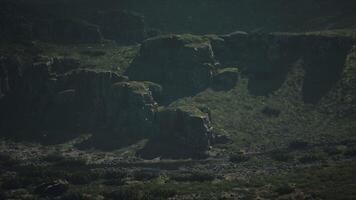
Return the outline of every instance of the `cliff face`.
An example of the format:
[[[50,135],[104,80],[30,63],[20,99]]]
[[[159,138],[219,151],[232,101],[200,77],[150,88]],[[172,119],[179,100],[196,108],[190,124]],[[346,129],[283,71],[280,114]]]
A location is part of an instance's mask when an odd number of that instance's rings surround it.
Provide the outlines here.
[[[354,42],[351,38],[321,36],[322,35],[310,35],[270,34],[248,34],[240,32],[221,36],[222,40],[215,40],[218,42],[213,42],[213,48],[216,56],[223,66],[237,66],[243,71],[250,76],[249,88],[252,93],[258,95],[267,95],[278,89],[286,79],[287,75],[294,63],[301,62],[305,73],[303,88],[303,98],[306,103],[318,103],[340,80],[346,64],[346,60]]]

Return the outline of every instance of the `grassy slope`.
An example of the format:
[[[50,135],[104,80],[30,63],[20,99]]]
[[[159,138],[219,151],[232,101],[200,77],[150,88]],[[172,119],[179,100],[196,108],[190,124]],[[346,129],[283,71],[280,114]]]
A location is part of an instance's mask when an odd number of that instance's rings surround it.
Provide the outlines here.
[[[110,186],[103,184],[107,178],[102,177],[88,184],[78,185],[72,185],[69,193],[87,193],[93,196],[106,194],[119,189],[151,192],[159,189],[176,191],[179,197],[190,199],[215,199],[220,196],[230,200],[237,196],[243,199],[253,199],[259,197],[270,199],[354,199],[356,194],[355,175],[356,163],[352,160],[356,147],[356,136],[354,132],[356,125],[352,120],[338,119],[319,111],[318,107],[304,104],[301,97],[301,81],[303,77],[303,70],[296,68],[290,74],[285,84],[277,91],[268,97],[260,97],[250,95],[247,88],[248,81],[243,75],[236,87],[228,91],[216,91],[208,89],[192,97],[184,98],[172,103],[189,105],[195,104],[208,106],[211,110],[215,129],[218,133],[226,134],[233,140],[233,144],[215,146],[212,151],[213,159],[219,159],[210,164],[196,164],[192,166],[183,166],[189,170],[205,170],[218,176],[215,181],[199,182],[190,181],[178,182],[169,177],[173,172],[163,170],[161,175],[148,181],[135,181],[125,186]],[[84,65],[95,65],[101,69],[110,70],[113,64],[117,64],[118,72],[124,71],[138,51],[139,46],[118,46],[109,43],[104,45],[71,45],[37,44],[46,56],[66,56],[80,59]],[[62,149],[63,146],[54,147],[59,151],[68,152],[72,151],[77,155],[89,157],[125,157],[129,150],[106,155],[99,152],[77,153],[75,149]],[[230,155],[242,151],[247,153],[248,161],[228,161]],[[337,30],[337,31],[310,33],[309,34],[347,35],[353,35],[354,30]],[[266,116],[261,112],[264,107],[269,107],[280,110],[281,114],[277,117]],[[301,141],[309,144],[308,148],[296,149],[288,148],[294,141]],[[84,55],[83,50],[92,52],[101,51],[106,53],[101,56],[92,56]],[[292,191],[285,193],[280,191],[287,190],[283,185],[290,185]],[[6,51],[11,47],[3,47]],[[101,166],[93,167],[101,169]],[[196,193],[196,197],[191,196]]]

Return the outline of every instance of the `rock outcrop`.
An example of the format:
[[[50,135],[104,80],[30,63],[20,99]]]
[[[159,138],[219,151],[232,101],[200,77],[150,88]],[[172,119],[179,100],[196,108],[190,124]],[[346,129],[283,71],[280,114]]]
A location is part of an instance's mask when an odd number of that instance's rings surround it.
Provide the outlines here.
[[[328,95],[325,99],[321,104],[323,110],[330,114],[335,114],[339,118],[347,118],[345,117],[356,118],[356,46],[354,46],[348,55],[346,61],[344,70],[343,70],[341,79],[338,83]]]
[[[234,33],[220,36],[219,38],[212,41],[212,46],[217,60],[224,66],[237,66],[241,71],[249,76],[249,89],[252,94],[259,95],[267,95],[278,89],[285,80],[288,72],[295,62],[299,60],[303,60],[303,67],[306,73],[304,79],[303,94],[303,98],[306,103],[316,104],[327,94],[340,78],[342,73],[347,55],[351,48],[354,42],[349,38],[327,36],[312,34],[249,34],[242,32],[234,32]]]
[[[153,83],[137,82],[129,81],[126,77],[118,75],[112,72],[83,69],[77,69],[61,75],[52,74],[50,70],[51,67],[44,63],[37,63],[25,70],[19,84],[11,94],[6,96],[1,101],[1,110],[3,111],[1,117],[1,130],[9,136],[13,136],[17,135],[19,138],[30,139],[25,136],[28,135],[31,139],[48,140],[55,138],[69,139],[67,137],[73,137],[76,133],[91,132],[96,136],[109,140],[110,136],[115,136],[117,146],[123,141],[132,142],[143,137],[149,137],[153,129],[154,114],[157,109],[157,104],[153,98],[151,89],[155,88]],[[19,122],[21,126],[15,126]],[[26,135],[23,135],[23,131],[26,131]]]
[[[202,111],[203,110],[193,106],[171,106],[158,111],[156,115],[156,134],[146,146],[146,147],[139,152],[139,155],[145,158],[163,157],[164,158],[201,158],[205,156],[205,152],[209,149],[210,143],[212,136],[212,127],[209,114]]]
[[[139,55],[135,59],[127,71],[127,75],[133,80],[146,81],[151,81],[162,85],[163,89],[163,94],[166,99],[172,99],[193,94],[203,90],[211,84],[215,70],[215,61],[213,52],[209,41],[207,38],[190,35],[166,35],[145,40],[141,48]]]

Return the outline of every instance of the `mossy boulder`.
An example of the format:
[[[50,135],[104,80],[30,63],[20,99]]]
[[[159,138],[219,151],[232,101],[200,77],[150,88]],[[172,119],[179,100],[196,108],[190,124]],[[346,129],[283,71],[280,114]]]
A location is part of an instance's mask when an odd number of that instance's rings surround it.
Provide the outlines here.
[[[170,158],[201,158],[205,156],[205,152],[209,149],[211,136],[212,136],[212,127],[209,114],[194,106],[170,106],[162,109],[157,112],[155,121],[156,125],[156,135],[153,136],[151,142],[147,144],[145,148],[140,151],[139,155],[145,158],[163,157]]]
[[[144,41],[138,56],[136,57],[126,73],[132,80],[151,81],[160,84],[164,88],[163,95],[168,99],[172,99],[196,93],[208,87],[212,81],[215,70],[215,61],[214,56],[209,39],[203,37],[186,34],[188,35],[167,35],[148,39]]]

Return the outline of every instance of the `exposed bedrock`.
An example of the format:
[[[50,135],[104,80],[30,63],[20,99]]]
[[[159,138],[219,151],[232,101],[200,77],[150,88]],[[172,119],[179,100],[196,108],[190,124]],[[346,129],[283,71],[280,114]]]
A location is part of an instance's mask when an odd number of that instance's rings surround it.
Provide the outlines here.
[[[139,155],[145,158],[153,158],[157,157],[168,158],[187,158],[191,157],[196,158],[201,158],[205,156],[205,153],[209,148],[212,136],[213,135],[211,121],[209,113],[203,112],[206,110],[191,106],[169,106],[169,107],[162,109],[157,112],[155,121],[156,127],[156,132],[155,134],[145,148],[138,152]]]
[[[73,133],[84,132],[108,132],[123,136],[127,135],[132,138],[136,138],[151,130],[154,113],[157,105],[152,96],[148,83],[128,82],[127,78],[111,72],[107,72],[81,69],[75,70],[62,75],[58,75],[50,73],[50,67],[43,63],[39,63],[27,68],[21,78],[17,88],[10,94],[1,99],[1,108],[3,111],[1,117],[1,127],[3,135],[18,135],[19,138],[26,138],[26,135],[35,139],[67,138],[63,133],[67,133],[70,138]]]
[[[215,57],[224,66],[235,66],[240,68],[243,73],[248,74],[250,79],[249,84],[249,89],[252,94],[259,95],[267,95],[278,89],[285,80],[288,72],[295,62],[299,60],[303,60],[303,67],[306,73],[304,78],[303,93],[304,102],[314,104],[319,102],[323,96],[325,96],[340,79],[345,65],[346,58],[351,48],[354,41],[350,39],[341,37],[332,37],[317,35],[277,34],[249,34],[242,32],[235,32],[230,34],[221,36],[211,41]]]
[[[195,107],[169,107],[158,110],[158,105],[154,98],[160,98],[162,89],[158,84],[146,81],[141,82],[135,81],[130,81],[125,77],[109,71],[98,71],[78,68],[65,73],[53,73],[52,69],[59,70],[52,64],[68,63],[56,61],[57,62],[37,62],[26,68],[22,74],[16,75],[16,86],[6,91],[0,101],[1,105],[0,129],[2,137],[20,139],[29,139],[47,143],[53,143],[62,142],[84,133],[94,133],[90,139],[81,144],[81,147],[93,147],[109,150],[132,144],[146,138],[150,141],[141,153],[144,158],[159,157],[203,157],[208,149],[210,144],[212,130],[210,115]],[[2,74],[2,80],[13,80],[6,77]],[[14,62],[7,62],[6,66],[15,65]],[[166,141],[163,145],[161,141]]]
[[[215,70],[215,61],[213,52],[209,40],[202,37],[190,35],[166,35],[145,40],[142,46],[139,54],[134,60],[132,64],[129,68],[126,73],[132,80],[149,81],[162,85],[163,89],[163,95],[166,101],[178,98],[184,96],[192,95],[205,89],[211,84]]]

